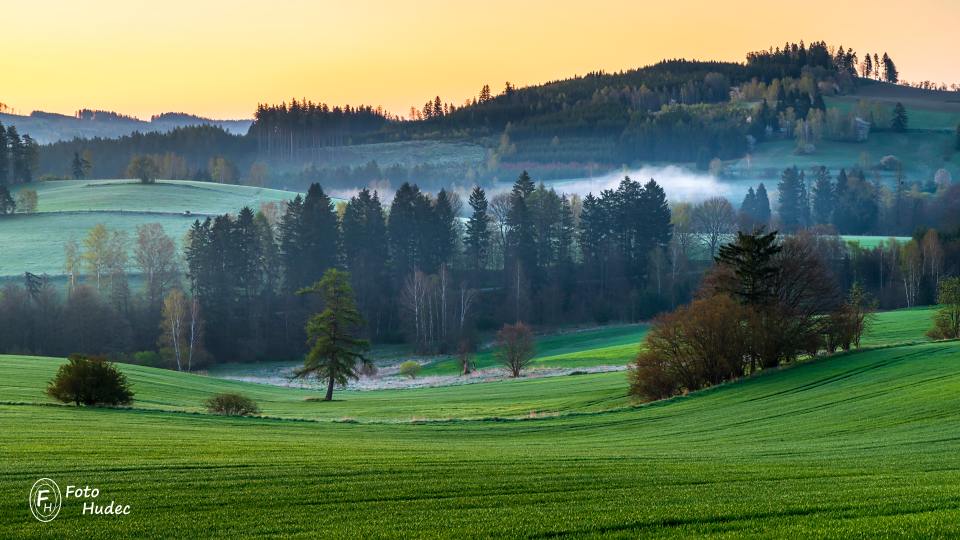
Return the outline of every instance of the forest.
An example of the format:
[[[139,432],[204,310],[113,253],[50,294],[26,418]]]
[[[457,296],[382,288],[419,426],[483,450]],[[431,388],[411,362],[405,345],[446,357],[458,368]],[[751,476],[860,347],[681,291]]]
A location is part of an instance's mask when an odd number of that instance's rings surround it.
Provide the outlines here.
[[[485,84],[476,96],[459,105],[443,101],[438,95],[402,118],[371,105],[332,105],[301,98],[278,104],[258,104],[249,132],[242,137],[211,126],[180,128],[166,134],[136,134],[113,140],[100,139],[63,141],[40,148],[38,177],[71,177],[69,162],[74,154],[85,155],[94,177],[119,177],[132,157],[145,154],[177,163],[167,171],[171,178],[208,179],[213,160],[224,160],[234,172],[232,181],[262,176],[257,172],[267,168],[277,177],[304,187],[319,180],[332,187],[344,174],[342,167],[322,160],[321,149],[370,143],[418,140],[474,141],[491,150],[491,160],[479,174],[492,175],[527,163],[569,165],[578,170],[592,161],[608,168],[649,160],[696,162],[704,169],[710,160],[742,157],[753,143],[768,139],[766,129],[778,136],[783,128],[792,137],[796,120],[806,121],[808,109],[824,110],[822,94],[853,91],[861,77],[897,82],[896,66],[886,53],[875,67],[869,53],[861,63],[854,51],[817,42],[802,42],[750,53],[743,63],[668,60],[646,67],[614,73],[597,72],[519,89],[508,82],[498,94]],[[388,177],[398,185],[404,181],[431,182],[463,172],[462,168],[434,167],[408,163]],[[757,88],[774,89],[771,95],[764,95],[758,121],[752,121],[751,110],[733,99],[756,98]],[[351,176],[367,175],[361,170],[349,170]]]

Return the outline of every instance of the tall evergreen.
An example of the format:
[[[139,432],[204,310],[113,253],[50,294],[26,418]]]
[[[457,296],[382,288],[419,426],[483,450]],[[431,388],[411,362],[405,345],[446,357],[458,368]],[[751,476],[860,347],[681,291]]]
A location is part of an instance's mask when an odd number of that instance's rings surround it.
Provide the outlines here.
[[[519,263],[526,274],[531,275],[536,271],[536,244],[534,226],[532,213],[528,205],[530,197],[535,192],[535,185],[527,172],[523,171],[514,184],[510,197],[510,206],[507,218],[509,229],[507,237],[509,250],[509,256],[514,264]]]
[[[280,256],[282,260],[284,290],[291,294],[300,288],[298,284],[302,282],[302,276],[298,274],[302,248],[301,238],[303,203],[303,197],[298,195],[286,204],[285,211],[280,220],[279,231]]]
[[[816,224],[826,224],[831,223],[835,204],[835,193],[833,184],[830,177],[829,172],[825,167],[821,166],[816,169],[816,175],[814,188],[813,209],[813,216]]]
[[[346,204],[342,220],[344,263],[349,271],[358,306],[369,326],[370,333],[376,337],[385,332],[387,302],[386,297],[389,293],[387,282],[388,248],[386,218],[378,194],[364,188]]]
[[[26,163],[26,154],[22,140],[15,126],[10,126],[7,130],[7,136],[9,149],[10,171],[10,181],[14,184],[22,182],[25,175]]]
[[[433,238],[427,247],[432,253],[433,259],[428,266],[432,269],[451,262],[456,249],[459,232],[457,225],[457,219],[453,205],[452,195],[442,188],[437,195],[433,205],[432,214],[435,221],[434,225],[431,229]]]
[[[0,185],[6,185],[8,181],[10,172],[9,142],[8,141],[7,131],[0,122]],[[958,134],[960,134],[960,126],[958,126]]]
[[[908,127],[908,118],[906,110],[902,103],[897,102],[894,108],[891,123],[891,128],[893,131],[901,133],[906,131]]]
[[[336,267],[338,262],[339,234],[339,225],[335,209],[331,199],[324,192],[319,184],[314,183],[309,188],[306,196],[303,201],[302,213],[300,219],[300,258],[295,261],[293,275],[297,280],[295,286],[299,288],[318,281],[329,268]]]
[[[488,203],[485,192],[478,184],[472,190],[468,203],[472,211],[466,225],[465,252],[468,267],[476,273],[485,267],[490,241],[490,232],[489,228],[490,218],[488,214]]]
[[[772,213],[768,194],[764,184],[760,183],[757,188],[755,205],[756,211],[756,220],[759,225],[765,226],[769,225]]]
[[[781,179],[778,188],[779,213],[783,229],[787,232],[793,232],[803,227],[805,214],[803,208],[806,199],[801,172],[794,166],[784,170],[781,175]]]
[[[84,169],[83,162],[78,152],[74,152],[73,158],[71,164],[71,169],[72,175],[74,179],[84,179]]]

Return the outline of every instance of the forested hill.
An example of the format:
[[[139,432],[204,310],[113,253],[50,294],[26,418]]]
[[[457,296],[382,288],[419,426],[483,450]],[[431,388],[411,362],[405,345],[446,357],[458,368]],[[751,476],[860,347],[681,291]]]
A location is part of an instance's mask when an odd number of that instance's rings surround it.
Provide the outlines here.
[[[74,153],[91,162],[93,177],[122,176],[125,165],[134,156],[145,154],[180,164],[176,167],[160,167],[163,177],[205,179],[222,159],[236,181],[256,164],[256,176],[284,177],[283,182],[306,183],[322,179],[332,186],[348,176],[362,184],[384,178],[344,168],[343,160],[363,145],[417,141],[466,143],[485,148],[488,158],[437,163],[379,160],[381,167],[402,164],[403,173],[392,174],[391,181],[463,178],[511,177],[521,169],[534,169],[543,177],[559,177],[596,164],[600,169],[648,161],[693,162],[705,170],[709,160],[742,158],[754,142],[762,142],[769,131],[783,132],[782,124],[804,119],[809,108],[823,109],[823,95],[853,90],[858,79],[856,52],[822,42],[800,43],[747,54],[744,62],[668,60],[642,68],[614,73],[597,72],[519,89],[508,83],[498,93],[485,84],[476,97],[459,106],[434,97],[401,118],[371,106],[336,106],[304,100],[258,105],[250,129],[245,135],[215,134],[218,147],[183,155],[184,132],[154,137],[126,137],[116,141],[75,139],[40,149],[40,175],[67,176]],[[375,157],[348,166],[375,169],[380,153],[366,153]],[[757,111],[760,94],[771,104]],[[213,133],[206,132],[197,136],[208,140]]]

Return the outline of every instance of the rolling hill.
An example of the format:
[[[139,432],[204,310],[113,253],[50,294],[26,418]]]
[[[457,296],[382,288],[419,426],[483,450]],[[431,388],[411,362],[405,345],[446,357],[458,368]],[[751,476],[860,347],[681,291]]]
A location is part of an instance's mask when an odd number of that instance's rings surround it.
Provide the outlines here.
[[[263,203],[287,201],[296,196],[295,192],[246,186],[216,184],[203,182],[160,180],[151,186],[128,180],[92,180],[87,181],[48,181],[18,187],[33,189],[38,192],[38,212],[33,214],[17,214],[0,219],[0,245],[4,245],[4,256],[0,261],[0,277],[20,276],[26,271],[55,276],[63,274],[64,246],[72,237],[79,243],[90,229],[101,222],[110,229],[125,231],[131,239],[135,237],[137,226],[148,223],[160,223],[168,234],[180,241],[195,219],[218,214],[236,212],[246,205],[256,210]]]
[[[368,537],[421,535],[451,537],[530,536],[688,537],[693,535],[826,537],[949,536],[960,534],[960,466],[953,427],[960,419],[960,342],[941,342],[890,347],[830,356],[663,402],[636,407],[626,401],[623,373],[389,392],[367,402],[348,392],[332,404],[303,400],[306,393],[142,368],[128,368],[140,400],[132,410],[50,406],[41,389],[58,361],[17,357],[1,358],[0,452],[13,458],[0,461],[0,536],[15,537],[140,536],[163,530],[165,535],[227,537],[242,529],[246,534],[295,537]],[[132,505],[130,516],[93,520],[80,515],[80,501],[67,500],[59,517],[48,525],[34,521],[22,500],[32,482],[45,475],[62,483],[96,486],[104,499]],[[210,392],[241,389],[260,399],[269,418],[230,418],[197,414],[198,401]],[[558,415],[519,414],[526,401],[555,405]],[[380,418],[357,423],[346,417],[350,410],[382,411]],[[442,423],[418,420],[424,412],[442,412]],[[908,325],[879,330],[891,340]],[[503,421],[498,414],[512,407],[516,421]]]

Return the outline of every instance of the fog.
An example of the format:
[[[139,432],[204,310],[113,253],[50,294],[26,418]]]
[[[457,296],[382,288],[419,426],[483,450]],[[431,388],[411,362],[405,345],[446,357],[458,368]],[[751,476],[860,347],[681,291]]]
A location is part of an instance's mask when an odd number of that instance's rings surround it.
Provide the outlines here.
[[[546,183],[561,193],[584,195],[591,193],[598,195],[603,189],[615,189],[625,175],[638,182],[645,183],[652,178],[663,187],[670,202],[684,201],[697,202],[713,196],[722,196],[730,198],[734,195],[734,186],[719,181],[709,175],[695,173],[681,166],[670,165],[666,166],[646,166],[636,169],[626,169],[597,177],[550,181]]]

